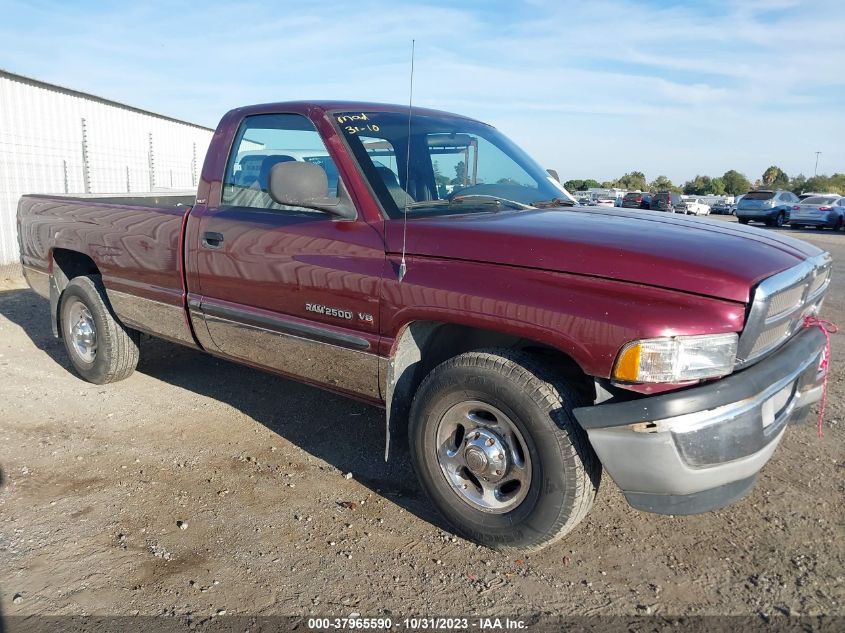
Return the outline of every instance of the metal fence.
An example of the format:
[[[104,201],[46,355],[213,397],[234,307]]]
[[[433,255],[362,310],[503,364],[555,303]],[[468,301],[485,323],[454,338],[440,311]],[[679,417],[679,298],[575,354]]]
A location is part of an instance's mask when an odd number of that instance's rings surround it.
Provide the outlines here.
[[[197,184],[202,161],[213,133],[210,129],[158,115],[82,93],[0,71],[0,266],[5,270],[19,258],[16,228],[16,208],[20,196],[27,193],[52,193],[57,194],[146,192],[173,189],[193,189]]]

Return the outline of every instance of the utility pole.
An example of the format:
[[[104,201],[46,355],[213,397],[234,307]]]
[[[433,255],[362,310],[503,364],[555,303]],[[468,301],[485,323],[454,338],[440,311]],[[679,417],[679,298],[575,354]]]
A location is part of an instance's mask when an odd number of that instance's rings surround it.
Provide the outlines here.
[[[822,152],[821,151],[817,151],[815,152],[816,156],[816,159],[814,173],[814,177],[817,176],[818,165],[819,157]]]

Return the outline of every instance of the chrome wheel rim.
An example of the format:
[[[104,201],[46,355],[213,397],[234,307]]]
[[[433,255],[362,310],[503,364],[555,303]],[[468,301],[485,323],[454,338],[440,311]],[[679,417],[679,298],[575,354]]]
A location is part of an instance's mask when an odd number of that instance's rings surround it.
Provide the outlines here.
[[[446,480],[457,497],[474,509],[489,513],[500,514],[514,510],[525,498],[531,486],[531,457],[523,436],[512,420],[497,407],[478,401],[466,401],[455,405],[446,411],[438,423],[436,435],[436,448],[438,464]]]
[[[97,336],[95,322],[88,308],[80,301],[74,300],[68,311],[68,325],[71,345],[80,359],[87,363],[92,363],[96,357],[97,343]]]

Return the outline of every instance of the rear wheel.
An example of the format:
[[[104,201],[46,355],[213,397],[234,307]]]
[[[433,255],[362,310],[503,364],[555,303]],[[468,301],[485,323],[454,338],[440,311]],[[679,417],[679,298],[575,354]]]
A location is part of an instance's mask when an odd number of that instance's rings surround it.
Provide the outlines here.
[[[774,221],[774,226],[779,227],[777,228],[783,227],[783,226],[785,222],[785,215],[783,212],[779,212]]]
[[[414,397],[409,424],[409,436],[413,465],[424,490],[455,530],[478,543],[496,549],[542,547],[564,536],[580,522],[592,505],[602,470],[584,432],[572,416],[572,408],[584,403],[574,390],[552,376],[533,357],[510,349],[464,353],[439,365],[425,379]]]
[[[838,231],[842,229],[843,223],[843,218],[842,216],[838,216],[833,227],[833,231]]]
[[[98,275],[73,278],[61,295],[60,314],[60,325],[64,344],[72,364],[79,375],[87,381],[97,384],[104,384],[124,379],[133,373],[139,358],[140,333],[120,324],[112,314],[101,279]]]

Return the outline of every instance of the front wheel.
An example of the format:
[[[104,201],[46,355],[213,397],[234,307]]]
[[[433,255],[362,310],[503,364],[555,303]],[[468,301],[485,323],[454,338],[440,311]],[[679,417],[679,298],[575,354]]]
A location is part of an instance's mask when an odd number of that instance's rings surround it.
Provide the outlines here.
[[[530,549],[545,546],[564,536],[580,522],[593,504],[602,470],[584,432],[571,413],[573,408],[584,403],[574,390],[548,373],[532,356],[511,350],[493,350],[464,353],[439,365],[425,378],[414,398],[408,427],[412,461],[421,484],[435,505],[457,532],[492,549]]]
[[[774,222],[774,226],[779,228],[783,227],[783,226],[785,222],[785,214],[781,211],[776,217]]]
[[[139,332],[125,327],[116,320],[111,311],[101,279],[96,275],[73,278],[61,295],[60,314],[60,323],[63,341],[72,364],[79,375],[87,381],[97,384],[104,384],[124,379],[133,373],[139,359]]]

